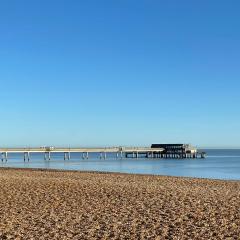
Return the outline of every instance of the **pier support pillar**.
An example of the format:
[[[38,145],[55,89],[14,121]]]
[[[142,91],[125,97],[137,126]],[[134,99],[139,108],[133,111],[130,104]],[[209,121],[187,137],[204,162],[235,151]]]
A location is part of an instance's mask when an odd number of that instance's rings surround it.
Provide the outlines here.
[[[27,155],[28,163],[30,160],[30,152],[28,152]]]
[[[104,159],[108,158],[107,157],[106,151],[104,154]]]
[[[51,154],[52,153],[48,152],[48,159],[50,162],[51,158]]]
[[[1,157],[2,163],[4,161],[5,157],[5,153],[3,152],[1,153]]]

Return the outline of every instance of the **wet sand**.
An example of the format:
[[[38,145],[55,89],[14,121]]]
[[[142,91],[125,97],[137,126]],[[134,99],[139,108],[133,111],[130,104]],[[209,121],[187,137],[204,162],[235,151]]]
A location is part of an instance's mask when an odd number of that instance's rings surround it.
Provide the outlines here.
[[[200,239],[240,239],[240,181],[227,181],[171,177],[138,175],[101,173],[86,173],[66,171],[48,171],[12,169],[0,169],[0,239]]]

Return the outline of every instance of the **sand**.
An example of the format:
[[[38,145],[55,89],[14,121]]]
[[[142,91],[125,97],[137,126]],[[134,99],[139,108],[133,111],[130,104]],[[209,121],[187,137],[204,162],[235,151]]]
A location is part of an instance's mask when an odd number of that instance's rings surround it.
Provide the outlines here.
[[[0,239],[225,239],[240,239],[240,181],[226,181],[158,176],[100,173],[89,173],[69,171],[49,171],[10,169],[0,169]]]

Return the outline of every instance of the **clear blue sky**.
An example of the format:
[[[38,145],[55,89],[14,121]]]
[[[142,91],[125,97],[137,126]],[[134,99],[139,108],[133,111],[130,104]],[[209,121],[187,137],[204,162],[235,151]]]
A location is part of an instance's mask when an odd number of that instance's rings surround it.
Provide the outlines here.
[[[0,4],[0,104],[1,108],[0,131],[0,146],[31,146],[48,145],[65,146],[148,145],[154,142],[185,142],[201,146],[240,147],[240,2],[215,0],[209,1],[178,1],[140,1],[123,0],[113,1],[79,1],[43,0],[39,1],[25,0],[2,0]]]

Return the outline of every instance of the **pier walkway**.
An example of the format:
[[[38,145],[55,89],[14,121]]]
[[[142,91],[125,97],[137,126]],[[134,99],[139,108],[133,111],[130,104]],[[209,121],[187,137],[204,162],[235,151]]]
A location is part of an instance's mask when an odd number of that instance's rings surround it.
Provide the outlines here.
[[[160,153],[164,151],[164,149],[162,148],[137,147],[119,147],[97,148],[64,148],[46,147],[43,147],[39,148],[0,148],[1,158],[2,162],[7,162],[8,160],[8,155],[12,153],[22,153],[24,161],[30,161],[31,153],[42,153],[44,158],[44,160],[51,160],[51,154],[58,153],[63,153],[63,156],[64,160],[70,160],[71,156],[71,153],[80,153],[82,158],[84,159],[88,159],[89,157],[89,153],[95,153],[99,154],[99,157],[102,158],[106,159],[107,157],[107,153],[111,153],[116,154],[116,158],[121,157],[121,158],[126,157],[138,158],[139,157],[155,157],[159,156]]]

